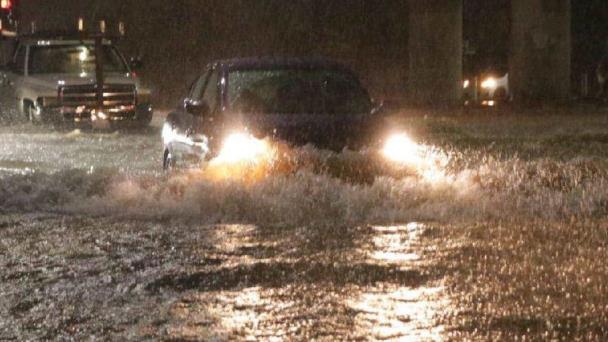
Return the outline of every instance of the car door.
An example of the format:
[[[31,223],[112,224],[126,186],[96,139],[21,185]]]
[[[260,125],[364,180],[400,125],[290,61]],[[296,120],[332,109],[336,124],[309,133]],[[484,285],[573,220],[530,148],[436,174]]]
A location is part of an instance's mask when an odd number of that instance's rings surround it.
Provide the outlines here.
[[[216,127],[221,124],[219,113],[219,76],[218,69],[211,69],[205,79],[201,79],[199,83],[193,88],[189,98],[185,102],[185,112],[190,126],[186,133],[188,140],[192,142],[187,152],[195,154],[198,152],[198,144],[206,142],[212,147],[218,139],[216,134],[217,130]]]
[[[192,128],[194,126],[193,119],[194,117],[191,112],[192,101],[194,94],[202,92],[203,89],[209,74],[207,70],[193,82],[187,96],[183,101],[183,105],[174,112],[170,113],[167,119],[167,123],[171,126],[172,131],[171,138],[170,147],[173,153],[177,156],[182,156],[185,154],[191,153],[193,140],[191,142]]]
[[[202,108],[202,115],[195,116],[193,119],[195,125],[192,130],[195,137],[206,139],[212,149],[218,144],[221,139],[220,132],[220,127],[223,125],[220,107],[220,100],[219,67],[211,70],[209,77],[205,84],[202,94],[200,94],[197,100]]]

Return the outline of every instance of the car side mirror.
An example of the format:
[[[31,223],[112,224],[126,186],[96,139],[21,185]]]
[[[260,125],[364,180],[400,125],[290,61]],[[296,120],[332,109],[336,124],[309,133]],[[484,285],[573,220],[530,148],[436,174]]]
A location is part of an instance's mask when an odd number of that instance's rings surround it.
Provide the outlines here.
[[[372,100],[372,108],[371,113],[375,115],[380,115],[384,113],[385,109],[385,105],[384,101],[382,101]]]
[[[185,100],[185,111],[194,116],[205,116],[209,115],[210,111],[209,106],[203,101],[201,101]]]
[[[138,58],[131,58],[129,62],[129,66],[132,71],[140,71],[143,66],[143,62]]]
[[[394,102],[392,101],[382,100],[380,101],[373,101],[372,104],[373,108],[372,110],[372,114],[383,115],[388,115],[392,114],[398,110],[399,106]]]

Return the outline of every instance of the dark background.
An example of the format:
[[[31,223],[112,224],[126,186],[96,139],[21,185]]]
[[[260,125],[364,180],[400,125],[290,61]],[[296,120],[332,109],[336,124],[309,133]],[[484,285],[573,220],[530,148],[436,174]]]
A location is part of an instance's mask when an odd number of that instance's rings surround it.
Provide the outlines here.
[[[144,57],[145,67],[140,74],[154,90],[161,106],[176,104],[198,72],[212,59],[261,55],[304,55],[325,56],[342,61],[355,69],[376,97],[386,98],[399,97],[405,90],[408,65],[407,37],[408,33],[408,9],[406,0],[199,0],[21,0],[20,12],[23,24],[35,19],[39,28],[75,28],[77,16],[84,16],[91,26],[94,20],[107,19],[109,26],[119,20],[127,22],[127,36],[120,44],[127,55]],[[465,73],[489,68],[506,66],[509,52],[510,0],[464,0],[464,37],[467,50],[474,53],[465,58]],[[608,52],[608,0],[572,0],[573,46],[573,76],[592,71],[599,58]]]

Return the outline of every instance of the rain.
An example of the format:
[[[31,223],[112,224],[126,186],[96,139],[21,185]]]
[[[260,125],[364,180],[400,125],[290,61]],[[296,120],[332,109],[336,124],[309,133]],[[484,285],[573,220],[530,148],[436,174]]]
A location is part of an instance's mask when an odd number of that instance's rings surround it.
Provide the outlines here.
[[[601,1],[576,2],[567,0],[435,1],[243,1],[48,1],[1,1],[3,65],[0,69],[0,340],[99,340],[244,341],[318,340],[383,341],[506,340],[606,340],[608,333],[608,109],[602,76],[608,52],[608,7]],[[47,83],[51,81],[51,92],[28,95],[28,82]],[[64,64],[42,63],[41,58],[50,46]],[[27,71],[17,69],[20,48],[28,52]]]

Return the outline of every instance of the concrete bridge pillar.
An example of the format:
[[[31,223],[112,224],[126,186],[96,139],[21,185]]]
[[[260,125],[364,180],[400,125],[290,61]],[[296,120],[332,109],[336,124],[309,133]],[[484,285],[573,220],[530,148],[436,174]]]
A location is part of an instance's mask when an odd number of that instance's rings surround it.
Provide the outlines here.
[[[512,11],[510,77],[510,87],[515,101],[519,103],[533,101],[553,101],[568,100],[570,91],[571,61],[571,0],[512,0]]]
[[[458,105],[462,95],[462,58],[463,24],[462,5],[464,0],[409,0],[409,49],[408,96],[411,103],[415,105]]]

